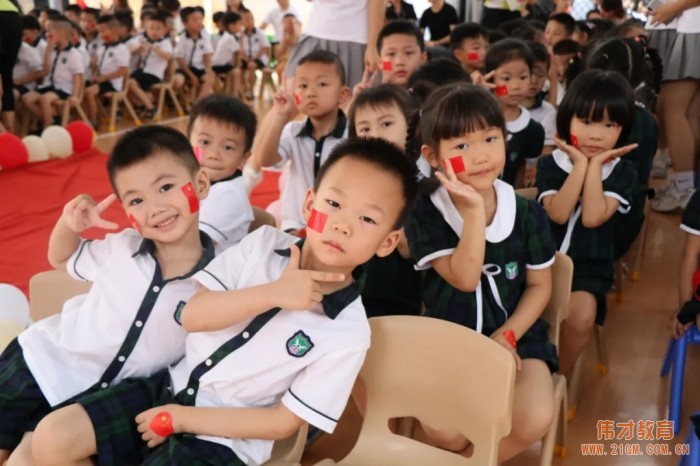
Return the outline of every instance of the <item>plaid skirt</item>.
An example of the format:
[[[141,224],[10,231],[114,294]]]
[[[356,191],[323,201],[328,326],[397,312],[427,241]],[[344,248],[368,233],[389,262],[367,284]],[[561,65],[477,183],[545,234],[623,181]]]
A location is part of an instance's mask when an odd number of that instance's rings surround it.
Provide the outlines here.
[[[549,342],[548,337],[549,324],[542,319],[538,319],[522,337],[517,344],[517,350],[518,356],[522,359],[538,359],[545,362],[552,373],[558,372],[559,366],[559,360],[556,346]]]

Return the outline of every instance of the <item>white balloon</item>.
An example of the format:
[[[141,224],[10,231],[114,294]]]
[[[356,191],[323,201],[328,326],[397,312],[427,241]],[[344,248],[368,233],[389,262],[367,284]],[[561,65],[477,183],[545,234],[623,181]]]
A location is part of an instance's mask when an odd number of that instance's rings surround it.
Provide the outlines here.
[[[38,136],[31,135],[21,139],[28,151],[29,157],[28,161],[31,163],[34,162],[44,161],[49,159],[49,154],[48,149],[44,141]]]
[[[41,137],[48,149],[49,155],[52,157],[61,158],[65,158],[73,154],[73,145],[71,136],[66,129],[60,126],[48,126],[42,133]]]
[[[25,328],[30,323],[29,304],[27,299],[22,291],[11,285],[2,283],[0,286],[0,320],[5,320],[14,322]]]

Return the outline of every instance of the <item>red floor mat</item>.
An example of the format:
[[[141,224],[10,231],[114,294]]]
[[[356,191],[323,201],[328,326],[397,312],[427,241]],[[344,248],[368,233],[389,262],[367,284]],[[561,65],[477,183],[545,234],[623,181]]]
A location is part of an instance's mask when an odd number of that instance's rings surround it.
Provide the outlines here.
[[[51,268],[46,257],[50,233],[66,202],[81,193],[89,194],[98,201],[112,192],[106,173],[106,156],[97,149],[65,159],[32,164],[19,169],[0,172],[0,283],[8,283],[18,287],[26,293],[29,279],[37,273]],[[252,204],[262,208],[279,197],[277,173],[265,172],[264,180],[251,195]],[[128,224],[122,209],[115,202],[106,212],[104,217],[124,227]],[[106,232],[99,230],[90,230],[84,233],[87,238],[102,238]]]

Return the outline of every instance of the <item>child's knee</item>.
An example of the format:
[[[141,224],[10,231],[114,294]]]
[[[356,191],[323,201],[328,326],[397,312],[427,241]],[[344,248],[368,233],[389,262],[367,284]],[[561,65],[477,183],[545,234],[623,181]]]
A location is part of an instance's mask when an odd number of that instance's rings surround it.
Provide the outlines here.
[[[56,464],[63,464],[73,460],[90,440],[94,441],[94,435],[91,421],[83,407],[77,403],[53,412],[42,419],[37,426],[33,434],[31,449],[36,466],[46,466]]]
[[[541,397],[533,401],[528,408],[527,416],[522,416],[522,419],[514,420],[512,431],[527,444],[533,443],[545,436],[549,429],[554,419],[554,398],[545,399]]]

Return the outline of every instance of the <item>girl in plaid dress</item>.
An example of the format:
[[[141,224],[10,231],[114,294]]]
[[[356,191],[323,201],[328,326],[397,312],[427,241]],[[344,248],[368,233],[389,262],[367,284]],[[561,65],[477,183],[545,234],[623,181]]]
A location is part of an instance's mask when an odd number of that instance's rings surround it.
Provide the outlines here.
[[[551,423],[553,415],[553,391],[551,374],[558,366],[556,348],[547,341],[547,324],[539,318],[550,298],[551,290],[551,265],[554,261],[555,245],[549,233],[546,214],[538,204],[515,195],[513,187],[498,178],[504,167],[506,155],[506,128],[504,117],[497,101],[489,91],[472,85],[458,83],[438,88],[430,97],[421,117],[422,155],[435,171],[435,177],[424,181],[424,192],[419,197],[406,227],[406,232],[412,257],[419,269],[425,269],[422,292],[427,315],[464,325],[491,338],[513,354],[518,369],[513,410],[512,432],[500,444],[499,461],[504,461],[516,455],[544,436]],[[460,434],[423,427],[437,446],[466,455],[470,454],[471,444]]]
[[[637,185],[634,164],[620,157],[636,148],[638,144],[624,145],[633,125],[635,116],[635,105],[632,87],[619,73],[599,70],[590,70],[583,73],[573,81],[558,110],[556,144],[558,148],[552,155],[539,161],[536,179],[538,197],[549,217],[551,229],[560,251],[570,256],[575,264],[568,318],[563,322],[560,344],[560,371],[565,374],[569,372],[585,347],[591,334],[594,323],[603,324],[606,311],[606,294],[612,286],[614,254],[612,218],[616,213],[628,214]]]

